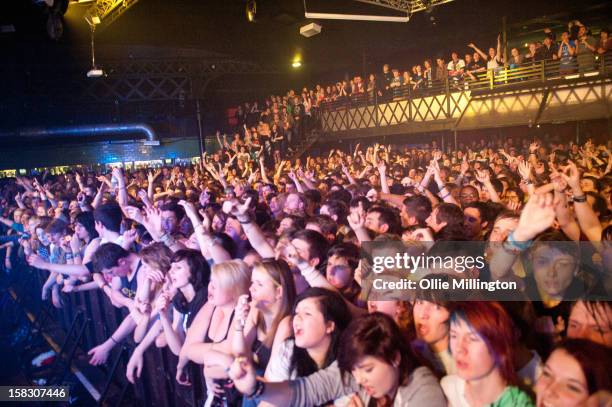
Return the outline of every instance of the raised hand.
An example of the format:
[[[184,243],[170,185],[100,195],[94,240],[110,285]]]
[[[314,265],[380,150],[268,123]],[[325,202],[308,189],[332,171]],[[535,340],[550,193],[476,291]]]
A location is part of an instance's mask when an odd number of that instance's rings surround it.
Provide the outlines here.
[[[202,218],[202,224],[203,228],[206,233],[210,232],[211,225],[211,221],[209,216],[206,212],[206,211],[202,209],[198,211],[198,212]]]
[[[193,221],[197,224],[199,221],[198,213],[195,207],[191,202],[184,200],[179,200],[178,205],[183,207],[188,218]]]
[[[522,211],[517,228],[514,232],[514,237],[516,241],[528,241],[533,239],[540,233],[548,229],[553,225],[555,218],[554,198],[552,194],[549,193],[545,194],[536,194],[532,195]]]
[[[517,212],[519,211],[522,205],[520,202],[514,201],[508,201],[506,204],[506,206],[509,210]]]
[[[531,144],[530,142],[529,151],[530,153],[534,153],[538,150],[540,146],[538,142],[532,142]]]
[[[112,177],[116,179],[119,185],[120,183],[120,186],[123,181],[124,183],[124,176],[122,171],[120,167],[114,167],[112,170]]]
[[[145,215],[142,219],[142,223],[145,227],[152,237],[159,237],[163,234],[162,229],[161,211],[157,208],[145,208]]]
[[[365,227],[366,214],[362,204],[360,202],[358,208],[348,215],[347,218],[350,227],[354,230],[361,229]]]
[[[563,178],[572,189],[577,192],[581,192],[580,179],[580,174],[578,169],[576,165],[572,161],[568,161],[568,165],[562,169],[561,175]]]
[[[132,206],[126,206],[124,208],[123,207],[125,215],[130,219],[135,221],[138,223],[143,224],[144,220],[143,214],[139,208]]]
[[[485,170],[477,170],[476,175],[476,179],[480,182],[484,184],[486,184],[490,182],[490,175],[489,171]]]
[[[532,165],[528,162],[525,161],[518,164],[518,171],[521,176],[522,180],[529,180],[531,177]]]

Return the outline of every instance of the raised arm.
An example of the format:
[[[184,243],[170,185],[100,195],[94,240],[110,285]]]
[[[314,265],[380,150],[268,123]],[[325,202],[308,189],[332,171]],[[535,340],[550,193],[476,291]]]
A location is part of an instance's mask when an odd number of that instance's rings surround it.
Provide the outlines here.
[[[182,199],[178,204],[184,208],[187,216],[191,222],[203,255],[212,258],[214,263],[220,263],[224,261],[231,260],[231,256],[214,238],[210,233],[210,220],[206,213],[202,212],[203,218],[204,220],[201,222],[193,204]]]
[[[570,160],[568,166],[564,168],[564,173],[561,174],[571,189],[574,197],[574,209],[580,228],[590,241],[596,242],[601,241],[601,234],[603,229],[601,224],[595,213],[590,205],[587,201],[586,196],[582,190],[580,184],[580,175],[576,165],[572,162]]]
[[[492,251],[489,262],[492,280],[505,280],[515,278],[512,274],[512,267],[516,259],[520,252],[526,250],[537,235],[551,227],[555,219],[555,212],[553,198],[553,194],[533,194],[522,211],[518,226],[508,237],[506,242]]]
[[[235,216],[241,224],[244,232],[253,248],[264,258],[271,258],[275,257],[275,252],[273,247],[268,242],[258,225],[254,221],[252,217],[248,212],[248,209],[251,202],[251,198],[248,198],[244,204],[239,204],[237,201],[233,202],[227,202],[223,205],[228,205],[228,210]]]
[[[488,55],[486,54],[481,50],[473,43],[469,43],[468,46],[469,47],[473,49],[486,61],[488,60]]]

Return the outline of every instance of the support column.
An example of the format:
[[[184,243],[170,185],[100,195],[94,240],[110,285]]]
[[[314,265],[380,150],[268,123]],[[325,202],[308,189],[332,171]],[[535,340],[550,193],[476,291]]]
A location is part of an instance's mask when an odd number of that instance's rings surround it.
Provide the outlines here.
[[[196,112],[197,116],[198,132],[199,147],[200,159],[202,159],[204,152],[204,145],[202,131],[202,121],[201,116],[200,103],[199,99],[196,99]]]

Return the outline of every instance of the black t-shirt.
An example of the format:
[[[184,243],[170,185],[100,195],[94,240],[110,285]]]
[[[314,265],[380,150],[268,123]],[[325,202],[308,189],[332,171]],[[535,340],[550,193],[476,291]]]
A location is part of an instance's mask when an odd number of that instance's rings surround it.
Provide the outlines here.
[[[535,59],[536,61],[547,60],[552,60],[554,55],[557,55],[558,51],[558,48],[556,44],[551,44],[550,48],[548,48],[544,45],[541,46],[536,53]]]
[[[186,327],[189,328],[200,308],[207,302],[208,298],[208,293],[206,285],[200,289],[196,292],[195,296],[191,302],[187,303],[184,296],[180,294],[175,295],[172,301],[174,307],[180,314],[186,315],[187,319],[186,323]]]

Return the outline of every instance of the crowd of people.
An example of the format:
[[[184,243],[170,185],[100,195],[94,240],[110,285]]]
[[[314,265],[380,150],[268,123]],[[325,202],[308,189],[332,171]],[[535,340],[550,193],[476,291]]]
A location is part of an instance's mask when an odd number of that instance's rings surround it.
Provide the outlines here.
[[[222,150],[202,157],[199,165],[103,173],[71,171],[61,175],[22,176],[0,183],[2,251],[5,273],[17,279],[26,267],[37,269],[46,277],[40,296],[59,308],[68,306],[65,297],[81,291],[100,290],[113,306],[129,311],[121,324],[105,341],[89,351],[91,365],[105,364],[112,349],[126,341],[135,343],[125,374],[130,383],[140,379],[146,350],[157,345],[178,356],[176,382],[184,386],[194,383],[189,366],[197,365],[207,388],[206,406],[267,405],[420,406],[591,406],[612,402],[612,305],[609,294],[612,265],[612,155],[610,145],[589,140],[582,145],[529,139],[478,142],[457,150],[377,144],[290,161],[280,153],[266,156],[264,149],[245,137],[225,138]],[[442,290],[422,288],[411,298],[374,295],[370,286],[372,267],[361,251],[370,242],[399,245],[454,257],[465,254],[461,243],[483,242],[487,267],[459,273],[437,267],[420,278],[440,283],[460,279],[517,282],[511,301],[492,300],[458,301]]]
[[[612,49],[612,39],[607,28],[601,28],[598,39],[591,34],[590,29],[579,21],[575,20],[569,23],[567,29],[558,35],[549,29],[544,29],[541,40],[528,43],[526,52],[516,47],[508,50],[508,60],[503,59],[505,55],[500,36],[498,36],[496,45],[488,48],[486,52],[473,43],[467,44],[465,53],[453,50],[448,60],[441,56],[423,61],[414,65],[409,69],[391,68],[389,64],[384,64],[380,74],[370,73],[367,79],[357,75],[327,85],[317,84],[313,88],[304,87],[301,92],[290,91],[284,96],[272,96],[265,101],[261,111],[257,102],[249,103],[239,106],[236,115],[239,125],[247,123],[251,126],[258,126],[260,117],[271,129],[274,125],[278,132],[286,132],[295,121],[314,115],[320,108],[338,101],[350,100],[355,102],[381,100],[390,100],[407,96],[411,92],[417,92],[433,88],[438,89],[434,84],[449,80],[454,84],[480,80],[505,68],[511,69],[540,63],[544,61],[553,62],[554,68],[547,70],[547,74],[569,74],[577,71],[584,72],[596,69],[598,62],[595,57],[609,53]]]

